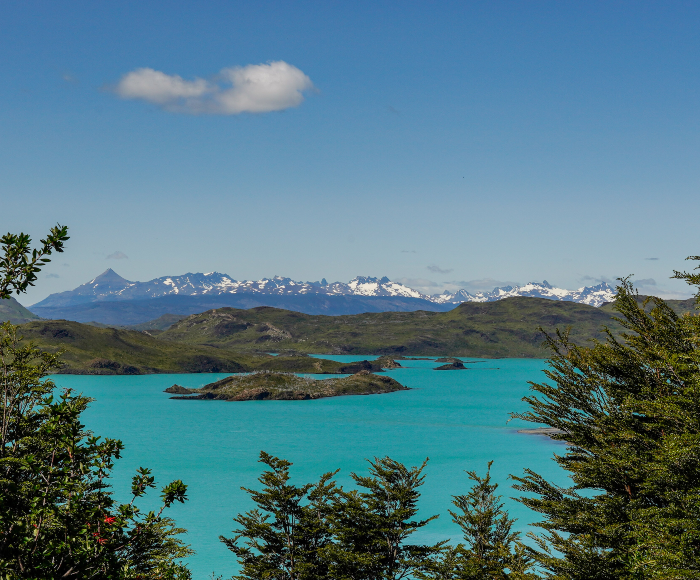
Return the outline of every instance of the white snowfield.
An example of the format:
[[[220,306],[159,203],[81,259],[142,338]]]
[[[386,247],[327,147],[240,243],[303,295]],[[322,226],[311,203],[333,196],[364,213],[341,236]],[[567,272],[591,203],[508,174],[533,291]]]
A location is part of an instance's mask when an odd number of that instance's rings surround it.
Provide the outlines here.
[[[110,269],[93,280],[66,294],[90,296],[95,300],[135,299],[152,298],[170,295],[215,295],[231,293],[251,293],[285,295],[317,294],[324,295],[395,297],[414,298],[426,300],[439,304],[459,304],[465,302],[488,302],[510,297],[523,296],[582,303],[597,307],[614,299],[615,290],[606,283],[574,290],[567,290],[551,286],[546,280],[540,283],[533,282],[520,286],[499,287],[490,292],[472,294],[463,289],[452,292],[445,291],[441,294],[426,295],[399,283],[390,281],[387,277],[379,278],[359,276],[347,283],[337,282],[329,283],[324,279],[319,282],[301,282],[279,276],[253,281],[238,281],[225,274],[215,272],[205,273],[190,273],[179,276],[162,277],[146,282],[132,282],[124,279]]]

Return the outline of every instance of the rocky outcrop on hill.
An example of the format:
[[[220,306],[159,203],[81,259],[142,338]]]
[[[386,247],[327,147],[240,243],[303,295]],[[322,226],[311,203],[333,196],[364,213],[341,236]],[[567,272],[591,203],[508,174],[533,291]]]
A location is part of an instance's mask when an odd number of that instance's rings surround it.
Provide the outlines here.
[[[401,364],[397,363],[392,357],[386,356],[382,356],[384,357],[380,357],[373,362],[378,365],[383,369],[390,369],[401,368]]]
[[[177,384],[175,384],[163,391],[170,394],[174,394],[183,395],[192,394],[194,391]]]

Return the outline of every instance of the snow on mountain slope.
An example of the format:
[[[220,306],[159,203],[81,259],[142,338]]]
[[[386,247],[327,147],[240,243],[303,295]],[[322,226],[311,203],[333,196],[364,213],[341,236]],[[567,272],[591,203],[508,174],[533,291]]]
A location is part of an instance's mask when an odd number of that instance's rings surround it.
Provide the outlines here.
[[[246,293],[281,295],[316,294],[324,295],[402,297],[423,299],[438,304],[458,304],[464,302],[486,302],[514,296],[529,296],[577,302],[598,306],[613,299],[614,291],[606,283],[573,291],[555,288],[545,281],[541,283],[529,283],[523,286],[495,288],[492,292],[474,294],[461,290],[428,296],[399,283],[393,282],[386,277],[378,278],[359,276],[347,283],[335,282],[329,283],[324,279],[319,282],[301,282],[279,276],[253,281],[238,281],[227,275],[216,272],[204,273],[189,273],[179,276],[167,276],[144,282],[134,282],[124,279],[109,268],[103,274],[71,291],[51,295],[33,306],[40,307],[50,307],[67,306],[91,302],[145,299],[173,295],[197,296]]]
[[[546,280],[541,283],[531,282],[522,286],[514,286],[498,287],[487,293],[470,294],[463,289],[453,293],[446,292],[429,297],[435,302],[442,304],[450,303],[455,305],[464,302],[488,302],[516,296],[536,297],[549,299],[582,303],[597,307],[604,303],[614,300],[615,290],[606,283],[602,283],[596,286],[582,288],[573,291],[552,287]]]

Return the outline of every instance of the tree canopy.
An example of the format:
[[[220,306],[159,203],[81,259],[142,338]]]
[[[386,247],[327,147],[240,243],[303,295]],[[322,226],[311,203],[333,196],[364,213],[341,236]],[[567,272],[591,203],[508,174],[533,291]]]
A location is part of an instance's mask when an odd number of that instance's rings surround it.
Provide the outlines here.
[[[80,419],[91,400],[67,389],[60,392],[48,375],[60,368],[60,354],[50,354],[22,342],[16,326],[5,322],[0,328],[0,395],[2,402],[0,421],[0,577],[10,579],[64,578],[97,579],[158,578],[189,579],[189,570],[178,561],[193,552],[178,537],[182,531],[162,512],[175,503],[186,501],[186,487],[179,479],[164,487],[161,493],[161,508],[157,511],[140,512],[135,501],[156,485],[150,470],[141,467],[132,480],[131,501],[121,504],[115,501],[109,482],[111,471],[123,448],[121,441],[100,438],[85,428]],[[4,255],[0,262],[0,295],[7,298],[11,290],[22,291],[36,279],[36,273],[52,251],[62,251],[68,228],[56,226],[39,250],[29,251],[30,238],[24,234],[2,237]]]
[[[570,476],[573,485],[561,488],[528,469],[522,477],[515,477],[517,489],[530,493],[519,500],[543,516],[541,536],[533,536],[538,548],[531,551],[547,578],[566,579],[603,578],[618,579],[697,578],[700,574],[700,317],[696,314],[676,315],[660,298],[649,298],[641,302],[628,279],[619,285],[615,308],[626,331],[620,339],[609,333],[606,340],[584,348],[571,343],[564,331],[547,339],[553,352],[546,375],[550,382],[531,384],[535,394],[526,398],[531,410],[514,416],[562,430],[555,438],[567,442],[567,452],[555,459]],[[676,276],[696,285],[700,282],[699,275],[676,272]]]

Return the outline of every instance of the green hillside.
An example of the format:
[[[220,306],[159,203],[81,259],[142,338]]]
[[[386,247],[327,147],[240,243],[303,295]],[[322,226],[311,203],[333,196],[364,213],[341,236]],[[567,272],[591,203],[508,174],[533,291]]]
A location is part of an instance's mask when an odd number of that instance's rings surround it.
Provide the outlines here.
[[[347,364],[304,356],[278,357],[262,354],[239,353],[206,345],[194,345],[160,341],[143,332],[109,328],[101,328],[70,321],[39,321],[21,325],[20,332],[26,342],[30,340],[47,352],[65,351],[63,356],[66,366],[61,372],[71,374],[137,374],[160,373],[229,372],[243,372],[259,370],[324,374],[353,373],[365,369],[378,371],[382,368],[370,363]]]
[[[442,355],[478,357],[541,357],[546,355],[541,347],[543,340],[537,328],[541,325],[550,332],[557,328],[573,327],[572,338],[582,343],[592,338],[602,338],[602,327],[607,324],[618,330],[617,324],[611,321],[609,312],[580,304],[533,298],[512,298],[491,303],[464,303],[451,311],[442,313],[420,311],[375,313],[336,317],[304,314],[266,307],[244,310],[223,308],[188,317],[158,335],[158,340],[192,344],[204,344],[244,352],[267,351],[347,354]]]
[[[464,303],[449,312],[393,312],[340,316],[309,315],[266,307],[243,310],[226,308],[213,310],[183,319],[158,335],[158,340],[192,344],[204,344],[244,352],[269,351],[344,354],[440,355],[471,357],[544,357],[547,353],[542,349],[543,337],[537,327],[542,327],[548,332],[571,327],[571,339],[580,344],[603,337],[603,327],[607,325],[615,333],[622,329],[611,317],[614,313],[611,305],[598,308],[576,303],[534,298],[517,297],[489,303]],[[679,313],[693,310],[694,300],[669,302]]]
[[[104,328],[68,321],[36,320],[22,325],[21,334],[47,351],[64,350],[65,372],[84,374],[117,374],[272,371],[300,373],[354,373],[361,370],[380,371],[378,363],[345,364],[309,357],[310,353],[374,355],[433,355],[493,358],[500,357],[545,357],[548,353],[542,348],[543,338],[538,329],[539,325],[549,332],[570,327],[573,340],[582,344],[593,338],[602,339],[605,324],[615,333],[622,329],[611,317],[614,313],[610,304],[600,308],[573,303],[533,298],[511,298],[491,303],[465,303],[448,312],[392,312],[342,316],[309,315],[267,307],[244,310],[225,308],[187,317],[161,332],[156,328],[167,320],[148,326],[150,330],[139,331],[120,328]],[[668,302],[678,313],[694,310],[694,300]],[[283,356],[270,356],[267,352],[278,352]]]
[[[28,310],[24,307],[14,298],[10,297],[9,299],[0,299],[0,322],[4,322],[8,321],[14,324],[20,324],[34,320],[38,320],[40,318]]]

